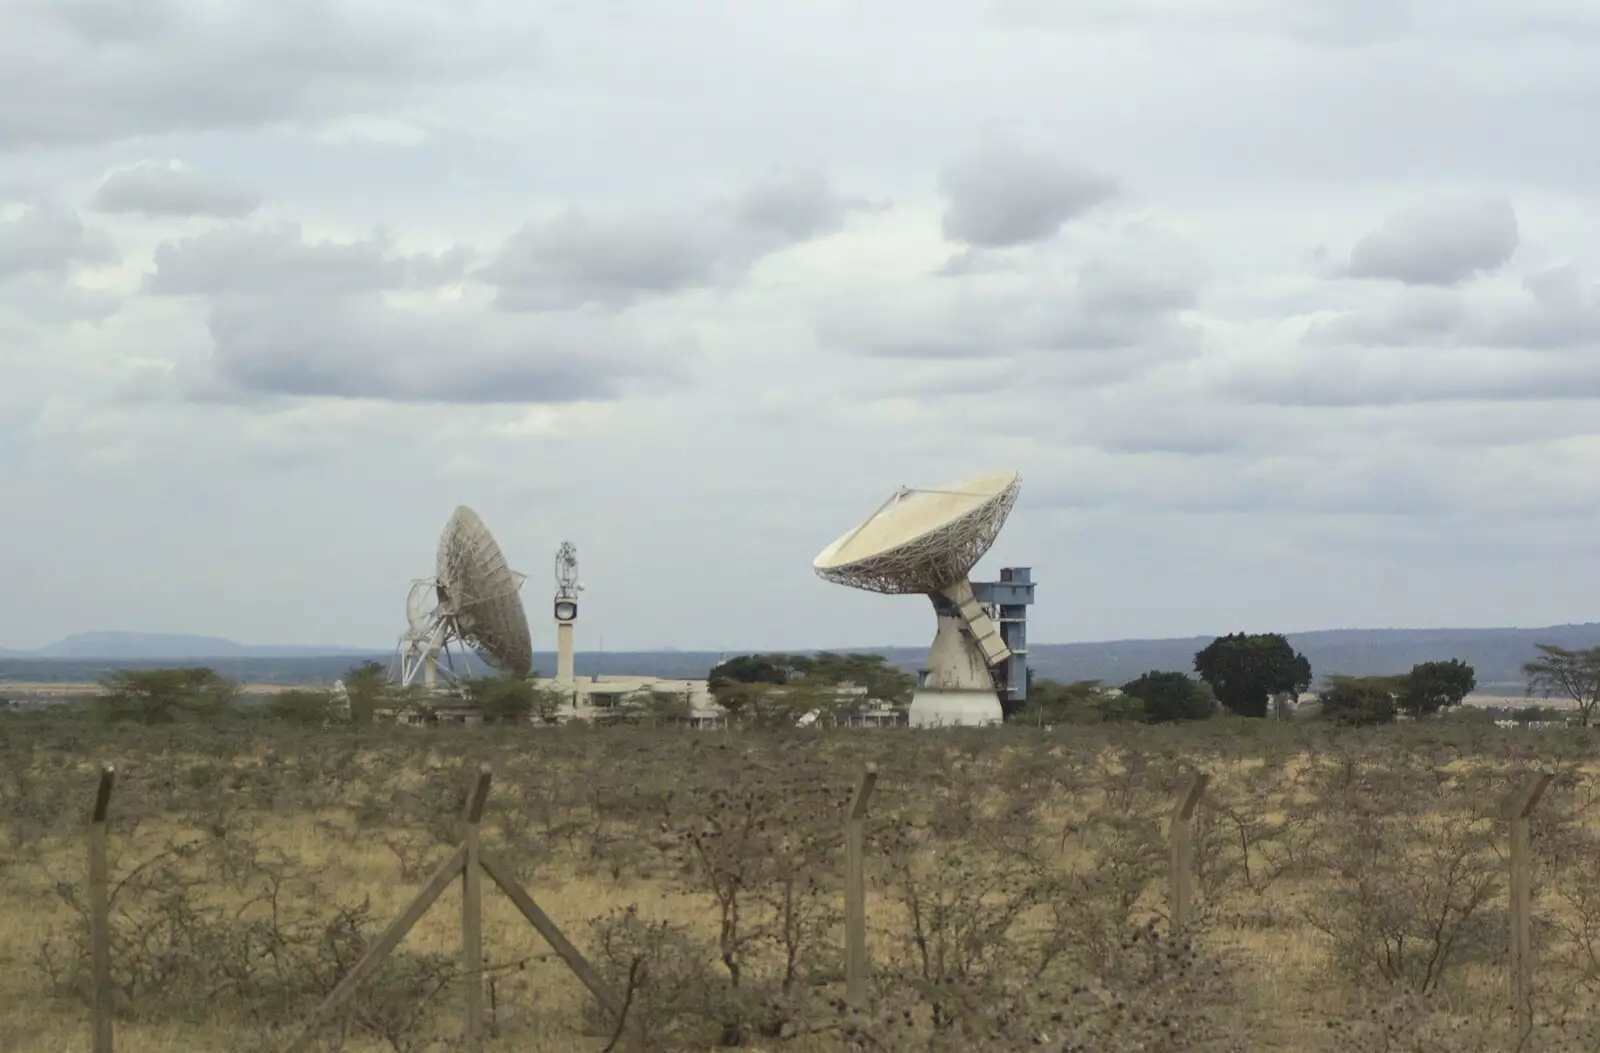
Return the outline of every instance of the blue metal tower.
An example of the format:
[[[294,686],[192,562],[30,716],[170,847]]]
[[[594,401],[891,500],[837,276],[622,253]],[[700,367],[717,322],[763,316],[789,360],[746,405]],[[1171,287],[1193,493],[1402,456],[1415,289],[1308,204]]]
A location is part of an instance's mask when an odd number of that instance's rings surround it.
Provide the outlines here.
[[[1002,640],[1012,653],[1011,657],[994,670],[998,688],[1011,710],[1027,700],[1027,606],[1033,604],[1035,585],[1031,578],[1031,567],[1010,567],[1000,569],[1000,580],[993,582],[973,582],[973,590],[978,601],[997,610],[997,619]]]

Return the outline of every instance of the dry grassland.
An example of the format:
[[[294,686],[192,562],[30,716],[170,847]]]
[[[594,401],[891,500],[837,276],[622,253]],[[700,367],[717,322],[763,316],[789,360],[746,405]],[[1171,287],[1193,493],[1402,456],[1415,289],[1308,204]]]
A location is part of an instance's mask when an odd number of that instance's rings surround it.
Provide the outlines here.
[[[10,718],[0,733],[0,1051],[88,1053],[89,1025],[80,947],[85,817],[98,763],[117,764],[112,847],[122,1053],[275,1049],[448,852],[461,795],[482,763],[495,771],[483,845],[513,866],[540,904],[617,988],[634,972],[633,1017],[662,1048],[863,1049],[1471,1050],[1508,1048],[1504,834],[1496,802],[1539,763],[1561,769],[1536,823],[1540,1025],[1526,1050],[1590,1050],[1600,976],[1600,772],[1589,732],[1514,737],[1491,728],[1431,726],[1356,733],[1217,720],[1197,729],[1069,728],[988,732],[822,731],[788,735],[501,729],[293,731],[250,722],[212,728],[118,728],[46,718]],[[612,1040],[582,987],[487,880],[484,941],[493,1006],[490,1051],[592,1053]],[[459,890],[447,890],[402,946],[399,965],[359,995],[345,1035],[330,1027],[324,1048],[400,1051],[453,1048],[461,999]],[[884,771],[867,831],[875,1012],[842,1009],[839,817],[866,761]],[[1195,827],[1195,950],[1176,957],[1129,935],[1152,921],[1167,944],[1167,815],[1194,769],[1213,778]]]

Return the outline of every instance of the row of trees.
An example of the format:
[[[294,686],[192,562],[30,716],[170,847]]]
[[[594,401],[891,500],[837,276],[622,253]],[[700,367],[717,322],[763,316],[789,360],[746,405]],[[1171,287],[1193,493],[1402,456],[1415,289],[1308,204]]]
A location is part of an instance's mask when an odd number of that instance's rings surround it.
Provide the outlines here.
[[[1459,661],[1424,663],[1403,676],[1334,677],[1320,695],[1321,711],[1326,718],[1349,724],[1378,724],[1392,722],[1402,715],[1414,718],[1430,715],[1458,703],[1477,686],[1471,667]],[[1600,648],[1569,649],[1551,645],[1537,645],[1541,656],[1523,665],[1527,697],[1560,698],[1571,702],[1579,725],[1589,727],[1600,701]],[[1547,719],[1551,713],[1536,708],[1512,719]]]
[[[1218,637],[1193,656],[1196,679],[1180,672],[1152,671],[1114,691],[1095,680],[1064,683],[1031,677],[1027,708],[1011,717],[1040,723],[1142,720],[1153,723],[1207,718],[1219,710],[1246,717],[1283,716],[1313,685],[1311,662],[1280,634],[1234,634]],[[1372,724],[1427,717],[1460,704],[1477,686],[1474,668],[1458,659],[1418,663],[1408,673],[1384,676],[1330,676],[1319,693],[1320,714],[1326,719],[1345,724]],[[1575,651],[1551,645],[1538,645],[1540,656],[1524,665],[1528,697],[1565,698],[1575,705],[1579,722],[1587,726],[1600,702],[1600,647]]]
[[[810,656],[775,653],[740,655],[722,662],[708,672],[708,687],[714,699],[731,718],[751,727],[786,727],[815,719],[824,722],[847,718],[877,707],[902,709],[910,704],[917,678],[893,666],[880,654],[822,652]]]
[[[438,706],[438,696],[420,687],[405,688],[390,683],[383,665],[368,661],[350,669],[342,680],[344,692],[314,688],[294,688],[272,694],[260,708],[245,709],[240,685],[207,667],[114,671],[103,678],[94,705],[107,719],[151,725],[254,713],[288,722],[309,725],[339,724],[368,725],[380,714],[413,712],[426,717]],[[561,701],[561,694],[523,679],[494,676],[461,680],[463,700],[491,723],[545,722],[553,720]]]
[[[1194,655],[1194,673],[1152,670],[1112,691],[1096,679],[1066,683],[1029,676],[1029,698],[1023,710],[1006,713],[1009,719],[1043,723],[1117,721],[1165,722],[1204,719],[1222,710],[1243,717],[1281,716],[1312,686],[1312,665],[1280,634],[1235,634],[1218,637]],[[750,726],[791,726],[812,715],[826,719],[883,705],[902,709],[910,702],[917,680],[876,654],[822,652],[815,655],[757,654],[736,656],[711,669],[708,679],[713,697],[730,716]],[[1329,676],[1318,695],[1322,717],[1345,724],[1376,724],[1427,717],[1460,704],[1477,686],[1474,668],[1458,659],[1418,663],[1408,673],[1385,676]],[[207,667],[116,671],[104,678],[96,704],[110,719],[152,724],[220,715],[238,710],[240,686]],[[380,664],[368,661],[345,674],[343,694],[317,689],[291,689],[272,696],[262,710],[267,716],[303,724],[369,724],[380,711],[430,713],[438,699],[424,689],[395,687]],[[1574,650],[1539,644],[1539,657],[1525,664],[1528,697],[1563,698],[1574,704],[1578,721],[1587,727],[1600,704],[1600,647]],[[464,700],[491,723],[552,722],[560,706],[562,694],[529,680],[486,676],[461,682]],[[669,692],[639,692],[607,717],[618,722],[674,723],[690,717],[689,699]]]

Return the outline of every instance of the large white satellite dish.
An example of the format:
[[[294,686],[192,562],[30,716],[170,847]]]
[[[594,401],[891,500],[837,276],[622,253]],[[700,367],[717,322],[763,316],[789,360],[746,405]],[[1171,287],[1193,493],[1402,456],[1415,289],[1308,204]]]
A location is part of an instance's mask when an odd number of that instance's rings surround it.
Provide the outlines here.
[[[817,575],[835,583],[884,594],[927,594],[934,605],[938,627],[927,661],[928,674],[913,696],[908,720],[915,726],[997,723],[1004,717],[991,668],[1012,657],[993,616],[976,598],[968,574],[995,541],[1020,492],[1020,474],[1004,470],[929,489],[901,488],[871,516],[823,550],[812,563]]]
[[[457,508],[440,538],[435,578],[414,580],[407,602],[408,629],[400,638],[399,682],[405,687],[419,682],[432,689],[440,676],[455,680],[452,645],[475,650],[488,665],[521,678],[530,675],[532,668],[531,638],[519,591],[525,577],[510,569],[497,543],[476,513],[465,505]]]

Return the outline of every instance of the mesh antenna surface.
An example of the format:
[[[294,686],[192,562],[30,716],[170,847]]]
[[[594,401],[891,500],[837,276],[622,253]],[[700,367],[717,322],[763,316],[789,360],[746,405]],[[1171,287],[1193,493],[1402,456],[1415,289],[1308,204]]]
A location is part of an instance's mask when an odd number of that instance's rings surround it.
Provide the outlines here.
[[[968,574],[993,544],[1018,498],[1021,475],[1005,470],[926,489],[901,487],[871,516],[823,550],[812,563],[816,573],[827,581],[883,594],[926,594],[933,603],[939,626],[927,662],[927,675],[913,697],[910,718],[913,725],[997,723],[1002,715],[992,669],[1012,657],[992,613],[976,599]]]
[[[432,688],[441,674],[453,681],[455,669],[451,651],[453,645],[474,650],[489,666],[526,678],[532,671],[532,643],[519,591],[525,577],[510,569],[499,546],[476,513],[464,505],[457,508],[441,536],[434,578],[414,581],[407,604],[409,629],[401,636],[399,682],[407,687],[419,681]]]

